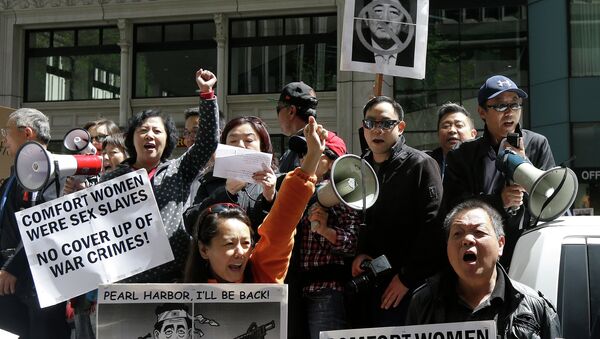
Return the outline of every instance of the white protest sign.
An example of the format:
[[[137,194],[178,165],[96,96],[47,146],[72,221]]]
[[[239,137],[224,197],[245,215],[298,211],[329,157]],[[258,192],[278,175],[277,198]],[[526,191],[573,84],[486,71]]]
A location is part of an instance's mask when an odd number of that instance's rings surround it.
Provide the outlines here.
[[[27,209],[15,214],[33,277],[41,307],[47,307],[97,288],[98,284],[115,282],[170,261],[174,259],[147,173],[144,168],[91,187]]]
[[[170,325],[181,330],[176,338],[198,338],[202,336],[209,338],[285,338],[287,334],[287,285],[277,284],[115,284],[99,286],[97,319],[98,327],[97,338],[145,338],[158,337],[166,331]]]
[[[344,10],[343,33],[342,33],[340,69],[346,71],[358,71],[370,73],[377,73],[417,79],[423,79],[425,75],[428,30],[429,0],[346,0]]]
[[[496,339],[496,323],[491,319],[490,321],[479,321],[450,323],[423,325],[373,328],[320,332],[320,339],[356,339],[360,338],[367,339],[421,339],[425,338],[430,339]]]
[[[267,169],[271,166],[272,154],[260,152],[253,150],[221,144],[219,144],[215,154],[215,163],[213,173],[214,177],[228,178],[237,179],[249,183],[254,183],[255,181],[252,177],[255,172],[261,171]]]
[[[18,339],[19,337],[20,336],[11,333],[7,331],[0,329],[0,339]]]

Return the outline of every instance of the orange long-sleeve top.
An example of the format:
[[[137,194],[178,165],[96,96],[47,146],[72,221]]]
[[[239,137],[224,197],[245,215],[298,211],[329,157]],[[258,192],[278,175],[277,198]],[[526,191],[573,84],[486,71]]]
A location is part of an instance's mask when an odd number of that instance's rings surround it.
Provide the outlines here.
[[[258,230],[260,238],[250,258],[253,281],[255,283],[283,283],[287,272],[294,242],[294,236],[297,224],[302,216],[307,204],[315,189],[315,177],[310,177],[297,167],[294,171],[288,173],[278,193],[273,206]]]

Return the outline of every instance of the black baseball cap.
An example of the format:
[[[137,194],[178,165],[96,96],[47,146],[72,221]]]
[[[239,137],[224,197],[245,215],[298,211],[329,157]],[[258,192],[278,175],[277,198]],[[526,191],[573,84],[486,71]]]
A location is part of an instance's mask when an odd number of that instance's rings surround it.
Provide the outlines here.
[[[286,104],[293,105],[301,107],[305,109],[316,109],[318,102],[317,98],[313,95],[314,91],[312,88],[303,82],[293,82],[288,84],[283,88],[278,101]]]

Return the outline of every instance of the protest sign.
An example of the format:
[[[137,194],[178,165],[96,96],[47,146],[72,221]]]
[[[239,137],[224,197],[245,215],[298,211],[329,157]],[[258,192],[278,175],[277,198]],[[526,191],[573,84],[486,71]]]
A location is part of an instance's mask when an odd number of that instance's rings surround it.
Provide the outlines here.
[[[141,169],[77,192],[44,203],[19,212],[15,214],[33,277],[41,307],[47,307],[97,288],[98,284],[115,282],[170,261],[174,259],[146,170]]]
[[[275,284],[115,284],[99,286],[97,319],[98,327],[97,338],[157,338],[171,329],[177,329],[178,338],[192,339],[204,336],[208,338],[285,338],[287,334],[287,285]]]
[[[254,183],[255,181],[252,177],[255,172],[261,171],[270,168],[272,159],[272,154],[248,149],[221,144],[219,144],[215,153],[215,163],[213,171],[213,175],[216,177],[237,179],[249,183]]]
[[[18,339],[19,337],[19,336],[4,330],[0,329],[0,339]]]
[[[0,138],[0,180],[7,178],[10,174],[10,167],[14,162],[14,158],[8,154],[8,151],[5,145],[5,140],[2,138]],[[8,120],[8,116],[16,109],[0,106],[0,128],[5,128]]]
[[[346,71],[358,71],[370,73],[377,73],[417,79],[423,79],[425,75],[428,27],[429,5],[429,0],[346,0],[344,10],[343,33],[342,33],[340,69]]]
[[[320,332],[320,339],[425,339],[496,339],[496,325],[494,321],[479,321],[450,323],[423,325],[358,329]]]

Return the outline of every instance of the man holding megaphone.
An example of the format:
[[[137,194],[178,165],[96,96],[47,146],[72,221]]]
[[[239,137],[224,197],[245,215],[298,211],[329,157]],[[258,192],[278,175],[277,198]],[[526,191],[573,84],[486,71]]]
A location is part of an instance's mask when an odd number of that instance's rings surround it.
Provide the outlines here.
[[[528,160],[536,169],[547,170],[556,165],[548,141],[544,136],[522,128],[520,122],[523,108],[523,100],[529,96],[510,79],[500,74],[489,78],[481,87],[478,94],[478,112],[485,124],[483,137],[465,142],[455,149],[449,152],[444,180],[444,200],[448,209],[469,198],[476,196],[486,201],[499,211],[505,219],[506,245],[500,262],[508,269],[516,241],[524,229],[528,228],[532,219],[526,208],[528,200],[524,187],[507,179],[504,174],[496,169],[497,155],[507,149]]]
[[[23,338],[68,338],[69,329],[65,317],[65,302],[46,308],[40,308],[25,251],[22,246],[20,234],[15,216],[16,212],[34,205],[56,198],[56,186],[53,178],[35,192],[26,191],[17,181],[16,174],[13,167],[10,177],[2,185],[0,189],[0,309],[0,328],[16,334]],[[21,147],[29,142],[37,142],[44,150],[50,140],[50,130],[48,118],[38,110],[27,108],[22,108],[10,114],[5,128],[1,130],[9,155],[14,156]],[[59,193],[63,189],[59,187]]]
[[[316,171],[318,190],[308,204],[308,208],[297,227],[297,233],[291,263],[298,265],[296,278],[289,282],[289,289],[297,288],[303,299],[290,307],[296,307],[296,312],[301,312],[303,316],[294,321],[306,319],[301,329],[307,326],[311,339],[319,339],[319,331],[343,329],[347,327],[345,312],[344,287],[350,275],[350,268],[344,261],[355,254],[358,228],[360,221],[357,209],[347,206],[348,190],[341,196],[342,201],[331,195],[325,199],[333,203],[323,203],[318,194],[327,190],[326,186],[335,185],[347,178],[334,179],[333,170],[334,162],[338,168],[339,161],[343,161],[346,153],[346,146],[343,140],[333,132],[329,131],[325,143],[325,147]],[[299,136],[291,136],[289,143],[289,149],[299,156],[301,163],[307,151],[306,138]],[[357,185],[351,184],[353,190],[360,191]]]

